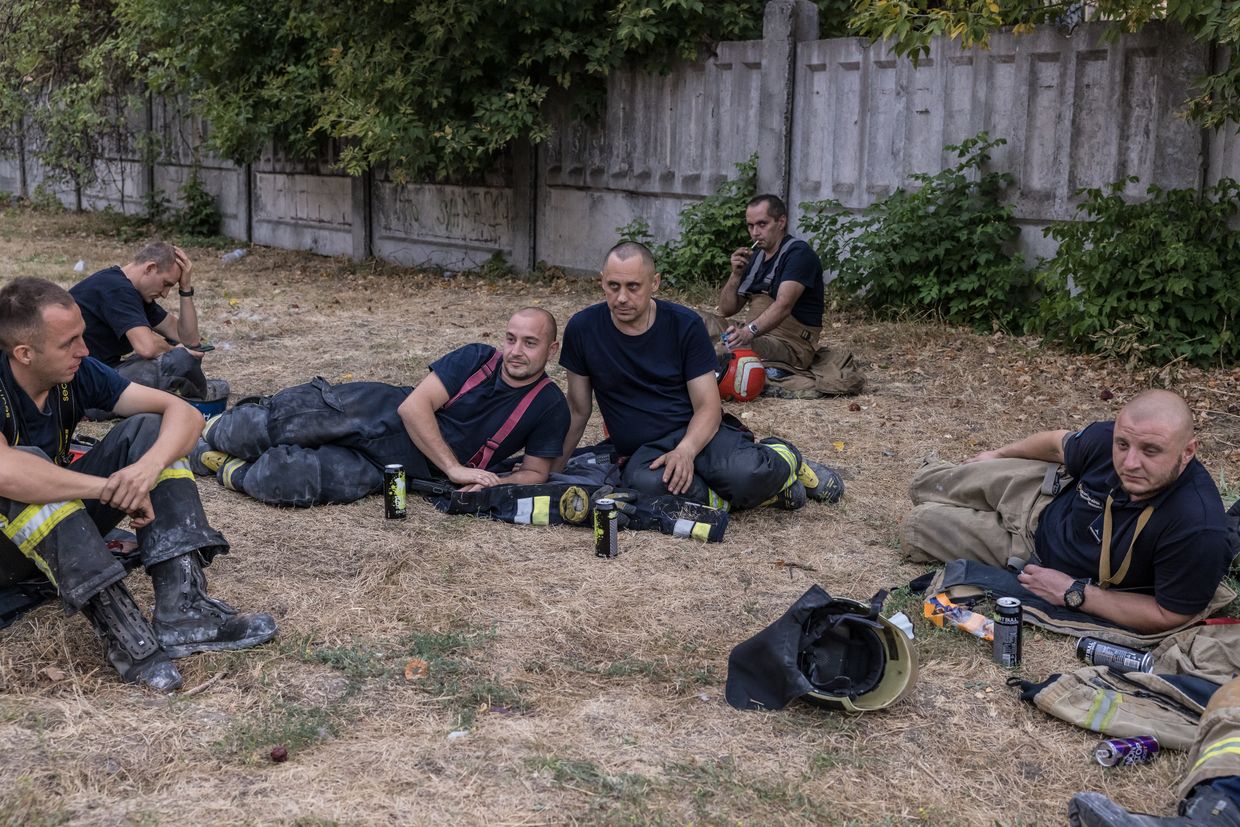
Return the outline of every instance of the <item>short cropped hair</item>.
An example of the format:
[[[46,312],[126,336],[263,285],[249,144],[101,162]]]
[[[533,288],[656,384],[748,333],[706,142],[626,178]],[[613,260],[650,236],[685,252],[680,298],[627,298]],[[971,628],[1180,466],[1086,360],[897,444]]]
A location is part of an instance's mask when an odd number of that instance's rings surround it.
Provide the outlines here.
[[[746,207],[754,207],[764,203],[767,205],[767,211],[770,218],[777,221],[779,219],[787,215],[787,209],[785,203],[779,196],[772,194],[760,194],[749,200]]]
[[[605,262],[613,256],[622,261],[626,261],[638,255],[644,264],[653,270],[655,265],[653,253],[643,244],[636,241],[626,240],[618,243],[611,248],[605,257]]]
[[[548,341],[553,342],[557,340],[558,330],[557,322],[553,314],[544,308],[532,306],[525,306],[512,315],[531,314],[542,315],[549,337]]]
[[[142,264],[149,262],[155,262],[158,272],[168,272],[178,265],[174,246],[165,242],[154,242],[143,247],[133,256],[133,263]]]
[[[20,344],[32,344],[40,342],[44,308],[49,306],[74,307],[75,303],[71,295],[63,288],[46,280],[32,277],[18,277],[0,290],[0,349],[10,352]]]

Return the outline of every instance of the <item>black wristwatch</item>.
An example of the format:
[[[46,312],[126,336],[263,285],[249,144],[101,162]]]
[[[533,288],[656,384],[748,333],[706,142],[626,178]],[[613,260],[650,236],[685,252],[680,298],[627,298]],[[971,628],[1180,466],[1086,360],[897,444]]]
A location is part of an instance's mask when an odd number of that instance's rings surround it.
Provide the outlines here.
[[[1091,584],[1090,578],[1081,578],[1074,581],[1070,587],[1064,592],[1064,603],[1067,608],[1075,610],[1079,609],[1084,605],[1086,597],[1085,592],[1086,587]]]
[[[194,297],[194,288],[192,287],[188,290],[184,290],[178,289],[178,295],[182,297]]]

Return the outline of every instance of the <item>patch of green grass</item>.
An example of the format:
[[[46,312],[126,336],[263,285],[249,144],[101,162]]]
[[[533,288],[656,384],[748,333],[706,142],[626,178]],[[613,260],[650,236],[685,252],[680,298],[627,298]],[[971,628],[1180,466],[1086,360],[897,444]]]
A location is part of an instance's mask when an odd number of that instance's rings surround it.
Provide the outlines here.
[[[740,776],[734,761],[727,759],[714,761],[672,764],[665,767],[670,784],[680,794],[688,792],[691,796],[700,819],[705,822],[718,822],[720,814],[712,811],[715,804],[726,809],[739,809],[746,813],[746,819],[757,823],[764,819],[752,811],[756,805],[763,805],[782,813],[793,814],[817,823],[827,823],[832,821],[830,812],[795,786],[791,781],[771,783]]]
[[[540,772],[547,772],[555,782],[566,788],[596,796],[601,796],[618,799],[638,800],[645,795],[652,785],[650,779],[638,774],[624,773],[616,775],[607,774],[596,764],[590,761],[566,759],[553,756],[543,756],[526,759],[527,765]]]
[[[255,763],[266,758],[272,747],[284,746],[291,755],[297,751],[309,747],[333,737],[338,733],[338,705],[324,706],[306,706],[291,704],[282,704],[271,710],[250,718],[234,722],[216,745],[217,752],[228,757],[241,757],[248,763]]]

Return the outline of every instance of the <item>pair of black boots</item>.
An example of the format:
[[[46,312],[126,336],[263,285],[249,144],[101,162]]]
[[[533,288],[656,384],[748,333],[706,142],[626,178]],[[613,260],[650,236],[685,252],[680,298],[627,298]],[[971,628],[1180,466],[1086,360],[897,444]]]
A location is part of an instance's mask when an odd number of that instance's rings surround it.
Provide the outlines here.
[[[153,622],[147,621],[123,582],[115,582],[89,600],[82,609],[105,646],[105,656],[125,681],[144,685],[161,692],[171,692],[182,686],[182,677],[171,660],[199,652],[241,649],[267,641],[277,633],[277,624],[269,613],[240,614],[229,605],[208,595],[205,575],[197,551],[152,566],[148,569],[155,591]]]

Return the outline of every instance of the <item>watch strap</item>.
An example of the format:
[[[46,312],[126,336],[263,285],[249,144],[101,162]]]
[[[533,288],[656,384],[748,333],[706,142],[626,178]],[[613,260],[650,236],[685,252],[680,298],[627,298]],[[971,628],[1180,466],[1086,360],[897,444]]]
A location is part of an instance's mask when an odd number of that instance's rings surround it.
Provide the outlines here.
[[[192,287],[188,290],[184,290],[178,289],[178,295],[181,297],[193,297],[195,294],[194,288]]]

